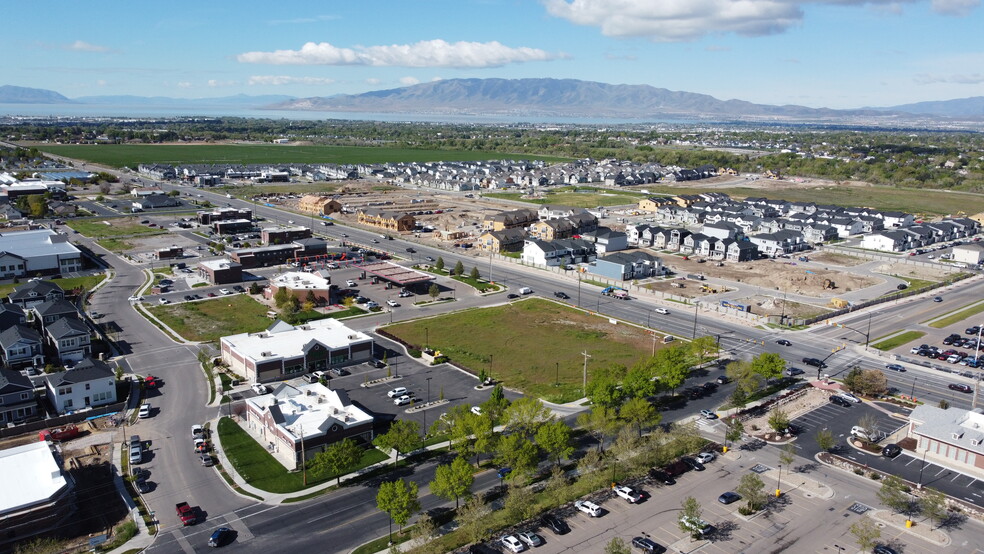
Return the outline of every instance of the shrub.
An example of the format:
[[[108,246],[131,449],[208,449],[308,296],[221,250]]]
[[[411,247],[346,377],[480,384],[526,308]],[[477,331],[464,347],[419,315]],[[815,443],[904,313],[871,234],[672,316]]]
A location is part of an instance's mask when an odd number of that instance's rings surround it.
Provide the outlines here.
[[[864,471],[860,468],[856,468],[853,470],[855,474],[860,476],[864,474]]]
[[[878,480],[882,477],[881,476],[879,473],[873,472],[868,476],[873,480]]]
[[[422,354],[421,350],[417,349],[409,349],[408,351],[408,355],[414,358],[420,358]]]

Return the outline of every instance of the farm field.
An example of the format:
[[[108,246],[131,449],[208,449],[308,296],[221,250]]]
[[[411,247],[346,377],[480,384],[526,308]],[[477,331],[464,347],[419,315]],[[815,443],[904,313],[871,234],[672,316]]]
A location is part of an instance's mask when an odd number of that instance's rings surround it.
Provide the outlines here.
[[[256,144],[109,145],[58,145],[42,144],[36,146],[42,151],[57,155],[115,167],[135,167],[141,163],[182,164],[268,164],[291,163],[326,163],[349,164],[395,162],[455,161],[473,161],[503,159],[534,159],[560,162],[562,158],[504,153],[499,152],[424,150],[402,148]]]
[[[583,351],[590,355],[587,366],[589,377],[593,369],[616,364],[631,366],[641,358],[651,355],[652,336],[643,329],[623,324],[612,325],[607,319],[587,314],[582,311],[545,300],[531,299],[491,308],[473,309],[434,318],[386,326],[384,330],[409,344],[422,346],[429,339],[429,346],[475,373],[486,370],[508,387],[552,401],[570,401],[580,396],[584,363]]]

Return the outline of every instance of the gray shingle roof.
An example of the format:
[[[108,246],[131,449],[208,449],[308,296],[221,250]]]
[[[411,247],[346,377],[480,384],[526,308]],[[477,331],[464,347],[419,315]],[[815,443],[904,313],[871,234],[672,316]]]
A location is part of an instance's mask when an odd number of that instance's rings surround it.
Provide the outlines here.
[[[99,379],[115,377],[114,369],[105,362],[86,358],[70,370],[46,375],[45,378],[51,387],[57,387],[68,384],[73,384],[82,383]]]

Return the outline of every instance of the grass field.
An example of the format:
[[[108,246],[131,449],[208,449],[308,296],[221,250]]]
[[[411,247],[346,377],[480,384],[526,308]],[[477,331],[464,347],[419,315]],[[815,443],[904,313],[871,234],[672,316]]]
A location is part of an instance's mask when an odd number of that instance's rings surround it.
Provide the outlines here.
[[[935,328],[943,328],[967,319],[984,311],[984,302],[982,302],[977,304],[928,323],[929,326]]]
[[[245,294],[241,294],[200,301],[156,306],[148,308],[150,312],[185,339],[193,341],[214,341],[224,336],[248,332],[258,332],[269,326],[272,321],[265,315],[269,308]]]
[[[79,287],[89,290],[106,278],[104,274],[82,277],[51,279],[44,279],[59,286],[67,292]],[[10,283],[0,285],[0,297],[5,297],[17,287],[25,283]]]
[[[487,197],[521,201],[536,204],[555,204],[578,207],[591,208],[598,206],[608,206],[634,204],[649,195],[627,191],[615,191],[590,187],[578,187],[576,193],[574,187],[564,187],[556,190],[551,190],[541,199],[532,200],[523,198],[521,193],[494,193],[482,194]]]
[[[135,167],[141,163],[188,164],[340,163],[345,164],[400,162],[455,161],[472,161],[506,159],[535,159],[561,162],[563,158],[497,152],[425,150],[381,147],[291,146],[267,144],[206,144],[184,145],[37,145],[40,150],[58,155],[116,167]]]
[[[544,300],[532,299],[491,308],[473,309],[434,318],[384,327],[387,331],[413,345],[423,345],[429,338],[430,346],[476,374],[482,370],[490,370],[495,379],[504,381],[506,386],[552,401],[569,401],[580,397],[585,351],[590,355],[587,366],[589,375],[594,368],[618,364],[629,366],[652,351],[652,338],[645,330],[623,324],[611,325],[607,319],[588,315],[581,311]]]
[[[919,339],[925,335],[925,332],[917,331],[907,331],[886,339],[873,343],[872,347],[883,351],[887,351]]]
[[[148,236],[166,233],[168,231],[158,228],[149,227],[139,224],[139,219],[132,217],[122,218],[76,220],[68,221],[65,225],[90,238],[100,239],[142,235]]]

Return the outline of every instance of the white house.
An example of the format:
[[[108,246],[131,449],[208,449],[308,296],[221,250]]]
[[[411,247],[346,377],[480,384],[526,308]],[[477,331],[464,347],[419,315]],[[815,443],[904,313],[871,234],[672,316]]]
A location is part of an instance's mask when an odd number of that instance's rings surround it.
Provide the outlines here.
[[[116,392],[116,377],[113,368],[108,364],[102,361],[86,358],[71,370],[45,375],[45,386],[48,400],[57,413],[62,414],[92,407],[115,403],[117,399]]]
[[[551,241],[544,241],[533,239],[524,241],[524,245],[521,258],[524,263],[545,266],[557,266],[575,263],[583,263],[593,261],[596,256],[595,244],[586,241],[574,239],[562,239]]]
[[[984,245],[977,243],[971,243],[958,246],[952,248],[952,261],[959,262],[975,265],[980,264],[984,259]]]
[[[860,246],[866,249],[891,252],[896,251],[903,251],[907,249],[911,237],[906,233],[898,231],[883,231],[883,232],[868,234],[863,237]]]

